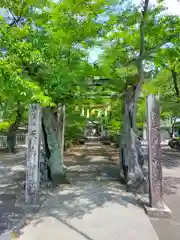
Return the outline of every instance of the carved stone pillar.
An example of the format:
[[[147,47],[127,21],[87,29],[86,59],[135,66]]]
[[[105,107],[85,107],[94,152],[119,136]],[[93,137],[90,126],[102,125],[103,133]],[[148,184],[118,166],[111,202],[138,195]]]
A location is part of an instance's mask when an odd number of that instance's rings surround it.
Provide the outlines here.
[[[163,197],[162,180],[162,174],[161,147],[160,142],[161,144],[160,135],[160,116],[159,105],[157,96],[151,95],[149,95],[147,104],[148,110],[148,140],[149,168],[149,188],[150,190],[149,195],[150,201],[150,205],[154,207],[163,207],[163,202],[162,195]]]
[[[160,142],[161,144],[160,135],[160,113],[159,100],[157,95],[149,95],[147,99],[147,116],[148,138],[148,153],[149,157],[148,161],[149,187],[149,203],[150,207],[146,207],[146,213],[151,216],[154,217],[169,217],[171,216],[171,212],[167,206],[165,204],[163,200],[162,169],[162,164],[161,147]]]
[[[29,107],[29,112],[28,133],[28,141],[26,170],[26,181],[25,198],[25,202],[28,204],[36,204],[38,200],[39,184],[39,164],[40,146],[40,142],[41,122],[41,108],[39,104],[31,104]]]

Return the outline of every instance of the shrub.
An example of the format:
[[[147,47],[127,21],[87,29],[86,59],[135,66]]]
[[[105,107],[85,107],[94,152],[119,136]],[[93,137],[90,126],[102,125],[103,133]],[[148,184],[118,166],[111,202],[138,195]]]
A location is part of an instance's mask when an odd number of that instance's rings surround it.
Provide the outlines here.
[[[0,122],[0,132],[7,132],[12,123],[11,121],[3,121],[5,122]]]

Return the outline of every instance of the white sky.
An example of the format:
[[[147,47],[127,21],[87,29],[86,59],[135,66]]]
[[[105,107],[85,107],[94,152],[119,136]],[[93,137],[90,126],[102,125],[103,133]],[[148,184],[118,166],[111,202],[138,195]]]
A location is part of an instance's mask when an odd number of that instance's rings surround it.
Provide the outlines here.
[[[171,13],[180,15],[180,2],[179,2],[176,0],[167,0],[165,1],[166,3],[167,8],[168,6],[168,11]]]
[[[172,14],[176,14],[180,15],[180,2],[177,1],[179,0],[164,0],[166,8],[167,6],[168,8],[168,12]],[[149,0],[150,4],[156,4],[157,0]],[[139,4],[141,0],[132,0],[133,3],[138,4]]]

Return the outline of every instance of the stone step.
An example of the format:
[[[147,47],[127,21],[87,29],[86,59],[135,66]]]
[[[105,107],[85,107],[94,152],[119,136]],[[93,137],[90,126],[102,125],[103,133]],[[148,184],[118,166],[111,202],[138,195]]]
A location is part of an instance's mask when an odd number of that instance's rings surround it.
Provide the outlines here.
[[[101,137],[86,137],[85,142],[85,144],[99,144],[99,142],[101,139]]]
[[[118,181],[119,176],[117,175],[109,175],[109,174],[97,171],[86,172],[84,173],[85,172],[78,173],[74,171],[75,172],[71,172],[67,173],[67,178],[72,184],[74,180],[75,181]]]

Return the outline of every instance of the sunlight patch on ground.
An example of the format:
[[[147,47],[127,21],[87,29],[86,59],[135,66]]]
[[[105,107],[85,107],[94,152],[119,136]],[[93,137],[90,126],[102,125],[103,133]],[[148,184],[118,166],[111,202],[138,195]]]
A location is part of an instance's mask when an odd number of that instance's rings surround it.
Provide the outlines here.
[[[18,165],[11,167],[11,170],[14,171],[24,171],[25,170],[25,166],[21,165]]]
[[[107,155],[106,157],[100,156],[93,155],[95,156],[90,156],[86,157],[86,161],[87,160],[90,162],[95,162],[100,161],[107,160]]]

